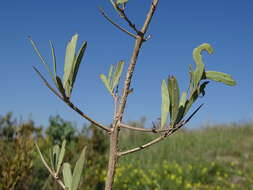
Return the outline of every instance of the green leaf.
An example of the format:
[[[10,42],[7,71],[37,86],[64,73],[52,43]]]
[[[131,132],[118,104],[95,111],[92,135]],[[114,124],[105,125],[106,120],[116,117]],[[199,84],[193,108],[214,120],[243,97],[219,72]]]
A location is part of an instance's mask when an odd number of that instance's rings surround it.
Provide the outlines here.
[[[110,67],[108,72],[108,76],[107,78],[104,74],[100,74],[100,77],[105,86],[113,97],[114,97],[114,88],[118,85],[120,78],[121,75],[123,70],[124,65],[124,61],[120,61],[116,66],[112,65]]]
[[[68,44],[66,50],[65,60],[64,69],[63,86],[65,90],[66,96],[69,97],[71,96],[72,91],[77,74],[85,51],[87,47],[87,43],[86,41],[84,42],[83,43],[76,56],[75,51],[78,38],[78,36],[76,33],[72,38],[70,42]]]
[[[70,92],[71,94],[74,84],[74,83],[76,79],[77,74],[79,69],[80,64],[83,58],[83,56],[87,47],[87,43],[88,42],[84,41],[77,55],[74,63],[72,67],[71,78],[69,79],[71,83],[71,87]],[[73,76],[72,74],[73,72]]]
[[[236,85],[236,81],[233,79],[231,75],[225,73],[214,71],[206,71],[205,74],[204,78],[207,79],[213,80],[214,81],[221,82],[227,85],[232,86]]]
[[[185,110],[184,115],[186,115],[189,110],[195,101],[196,101],[200,94],[205,95],[205,89],[207,85],[209,82],[210,81],[207,81],[203,82],[200,86],[199,84],[198,88],[193,91],[193,94],[192,92],[188,101],[187,99],[185,106]]]
[[[63,175],[64,185],[70,190],[72,190],[71,185],[72,185],[72,181],[73,179],[71,171],[71,167],[69,163],[64,163],[63,166],[63,171],[62,169]]]
[[[210,44],[206,43],[205,43],[203,44],[202,44],[193,50],[193,57],[196,64],[196,70],[194,72],[194,85],[195,89],[198,85],[198,84],[202,78],[204,71],[204,65],[202,60],[202,56],[201,54],[203,50],[205,50],[210,54],[214,53],[213,52],[213,50]]]
[[[124,66],[124,61],[120,61],[117,65],[115,69],[115,70],[113,78],[113,84],[112,89],[113,89],[118,85],[121,74]]]
[[[60,151],[57,165],[56,172],[58,174],[63,161],[64,156],[65,152],[65,150],[66,140],[64,140],[61,146],[61,150]]]
[[[113,79],[111,78],[113,78],[112,74],[114,69],[114,67],[115,66],[111,65],[108,72],[108,80],[110,81],[108,81],[110,88],[111,89],[112,89],[113,83]]]
[[[184,107],[187,99],[187,93],[185,92],[183,92],[181,96],[179,106],[180,106]]]
[[[57,87],[60,93],[61,93],[64,98],[66,97],[65,90],[61,81],[60,77],[56,76]]]
[[[31,43],[33,48],[40,59],[41,63],[43,64],[50,75],[53,81],[55,81],[54,75],[53,74],[49,68],[49,67],[44,58],[37,47],[35,43],[31,38],[30,36],[29,39]]]
[[[51,49],[52,59],[53,64],[54,68],[54,82],[56,83],[57,69],[56,63],[56,59],[54,47],[51,41],[49,41]]]
[[[54,170],[55,172],[57,170],[57,166],[59,155],[60,149],[58,145],[56,145],[53,147],[52,158],[53,167],[52,167]]]
[[[73,179],[71,187],[71,190],[77,190],[81,177],[81,176],[83,169],[85,160],[85,156],[86,146],[82,151],[80,156],[77,162],[76,163],[73,174]]]
[[[161,128],[162,128],[166,125],[169,111],[170,105],[169,95],[168,88],[166,84],[166,81],[164,80],[162,81],[161,90],[162,99],[161,110]]]
[[[100,77],[105,86],[108,90],[110,93],[111,95],[112,93],[112,91],[109,84],[108,80],[104,74],[100,74]]]
[[[191,91],[190,92],[193,90],[194,86],[194,71],[191,64],[189,66],[189,79],[190,77],[189,89],[187,89]]]
[[[117,4],[123,4],[128,2],[128,0],[117,0]]]
[[[201,63],[200,65],[199,63],[195,71],[194,72],[194,81],[193,79],[194,83],[194,87],[197,87],[199,82],[200,82],[201,79],[203,75],[204,71],[204,64]]]
[[[187,93],[185,92],[183,92],[180,99],[178,114],[177,116],[176,123],[180,122],[183,117],[184,117],[185,107],[187,99]]]
[[[71,85],[69,80],[71,75],[73,75],[73,69],[72,69],[75,59],[75,51],[78,38],[78,35],[76,34],[72,37],[71,41],[68,44],[66,50],[65,60],[64,67],[63,85],[63,86],[66,92],[67,97],[70,97],[70,93],[71,89],[70,85]]]
[[[175,123],[177,117],[179,106],[179,89],[177,81],[175,77],[174,76],[170,76],[172,77],[169,77],[168,82],[169,95],[170,103],[170,115],[171,125],[173,126]]]
[[[42,160],[44,165],[46,164],[45,160],[43,156],[37,143],[35,143],[36,147],[41,159]]]

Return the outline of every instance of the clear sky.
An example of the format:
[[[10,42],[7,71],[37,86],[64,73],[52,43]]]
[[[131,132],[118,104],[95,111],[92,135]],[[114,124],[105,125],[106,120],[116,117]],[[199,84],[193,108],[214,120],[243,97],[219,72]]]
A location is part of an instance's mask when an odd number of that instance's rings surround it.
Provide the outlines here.
[[[15,116],[25,118],[32,117],[39,124],[47,124],[49,116],[59,114],[65,119],[81,124],[86,122],[50,92],[44,85],[32,69],[34,65],[50,80],[26,37],[30,35],[36,42],[48,63],[51,63],[50,51],[48,40],[52,40],[55,45],[58,67],[62,74],[66,44],[73,34],[79,33],[79,48],[82,40],[88,41],[88,48],[80,68],[73,92],[72,97],[74,103],[90,116],[105,124],[109,124],[112,118],[113,106],[112,99],[100,80],[99,73],[106,73],[110,65],[122,59],[128,63],[130,58],[134,43],[133,39],[115,28],[102,17],[97,10],[99,6],[103,7],[110,16],[117,22],[127,27],[114,11],[108,0],[68,0],[56,1],[48,0],[40,1],[28,0],[24,1],[14,0],[0,1],[0,73],[0,115],[12,110]],[[152,39],[145,43],[141,51],[136,68],[132,85],[134,92],[129,97],[124,121],[137,120],[142,116],[146,116],[149,122],[159,117],[161,100],[160,95],[161,80],[172,74],[176,76],[180,84],[181,89],[186,89],[188,82],[188,64],[194,64],[192,57],[192,49],[204,42],[210,43],[213,47],[215,52],[212,56],[204,53],[204,60],[207,70],[217,70],[231,74],[236,80],[239,85],[232,87],[213,82],[208,86],[206,96],[198,101],[195,107],[201,103],[206,103],[196,117],[191,122],[192,127],[207,123],[224,123],[248,121],[253,119],[253,88],[252,84],[253,80],[253,0],[240,1],[236,0],[216,0],[210,1],[196,0],[192,1],[172,0],[161,0],[148,33],[152,35]],[[147,13],[151,0],[130,0],[126,11],[130,18],[140,27]]]

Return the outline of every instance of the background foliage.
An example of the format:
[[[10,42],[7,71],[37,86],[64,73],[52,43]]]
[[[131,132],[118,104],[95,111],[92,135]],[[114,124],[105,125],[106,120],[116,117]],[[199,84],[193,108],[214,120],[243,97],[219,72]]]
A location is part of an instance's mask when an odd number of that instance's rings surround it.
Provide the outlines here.
[[[225,126],[214,126],[203,129],[191,131],[183,130],[170,137],[159,145],[135,154],[131,155],[120,160],[120,165],[117,169],[115,188],[125,190],[137,190],[142,189],[147,190],[152,189],[156,190],[173,189],[177,190],[192,189],[200,190],[205,189],[212,190],[225,189],[252,189],[253,179],[253,128],[252,124],[233,124]],[[49,118],[49,126],[45,127],[38,126],[32,121],[20,123],[12,117],[12,113],[8,113],[0,118],[0,189],[6,190],[18,189],[16,190],[45,189],[51,190],[59,188],[50,178],[48,173],[42,164],[34,146],[34,142],[36,139],[44,155],[49,155],[49,147],[56,143],[60,144],[65,137],[67,141],[65,161],[72,163],[76,161],[78,154],[75,152],[80,152],[86,144],[88,148],[86,159],[87,157],[87,162],[81,186],[81,189],[92,190],[99,190],[103,187],[106,174],[107,148],[108,143],[103,132],[93,127],[87,125],[78,130],[74,123],[66,121],[59,116],[53,116]],[[126,133],[121,136],[121,147],[131,146],[134,147],[150,140],[152,136],[136,132]],[[139,127],[143,127],[145,122],[145,118],[141,118],[140,120],[131,122],[131,124]]]

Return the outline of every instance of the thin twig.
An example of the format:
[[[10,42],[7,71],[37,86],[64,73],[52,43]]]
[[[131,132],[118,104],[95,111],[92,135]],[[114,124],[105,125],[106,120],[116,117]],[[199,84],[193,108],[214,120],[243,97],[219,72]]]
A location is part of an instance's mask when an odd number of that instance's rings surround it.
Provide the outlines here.
[[[184,122],[179,123],[175,128],[173,128],[167,129],[167,132],[163,134],[157,138],[145,144],[140,146],[123,152],[119,152],[118,155],[118,156],[122,156],[132,153],[136,152],[149,147],[152,145],[153,145],[161,141],[175,132],[179,129],[184,125],[187,123]]]
[[[48,82],[39,71],[37,68],[33,66],[33,68],[35,71],[39,76],[47,87],[58,97],[61,99],[63,99],[63,97],[52,87],[51,86]]]
[[[160,130],[156,129],[149,129],[136,127],[121,123],[120,126],[122,128],[128,129],[131,130],[145,132],[155,133],[159,133],[168,131],[168,129],[158,129]]]
[[[160,133],[167,132],[169,127],[170,129],[171,127],[172,126],[168,126],[164,129],[152,129],[142,128],[136,127],[129,125],[121,123],[120,126],[122,128],[128,129],[130,130],[143,132],[156,133]],[[187,119],[185,122],[188,123],[191,118],[195,115],[204,104],[201,104]]]
[[[119,151],[118,156],[122,156],[139,151],[146,148],[150,147],[150,146],[155,144],[163,140],[167,137],[171,135],[182,127],[189,122],[192,117],[196,114],[203,105],[202,103],[186,120],[183,120],[177,124],[176,124],[174,128],[168,128],[166,132],[157,138],[145,144],[140,146],[126,151],[120,152]]]
[[[71,101],[68,100],[64,102],[68,105],[70,106],[68,107],[70,107],[80,115],[85,118],[85,119],[89,121],[96,126],[108,132],[109,133],[111,132],[111,128],[105,126],[99,123],[91,118],[87,115],[82,112],[79,108],[74,105]]]
[[[129,35],[135,39],[136,39],[136,35],[128,31],[121,26],[115,23],[105,12],[102,8],[99,8],[100,13],[103,15],[106,20],[107,20],[116,27],[120,30],[124,32]]]
[[[124,10],[120,8],[116,3],[115,6],[116,10],[118,10],[120,14],[120,17],[122,17],[134,31],[138,34],[140,34],[140,32],[136,27],[134,23],[132,23],[132,22],[127,16]]]
[[[152,18],[158,3],[159,3],[159,0],[153,0],[150,10],[147,16],[144,24],[141,30],[142,33],[145,34],[148,28],[151,21],[151,17]]]
[[[77,107],[68,99],[61,96],[48,82],[34,66],[33,68],[43,81],[48,88],[59,98],[64,102],[71,108],[84,118],[89,121],[96,126],[108,132],[109,134],[111,131],[111,129],[110,128],[103,125],[94,120],[87,115],[85,114]]]

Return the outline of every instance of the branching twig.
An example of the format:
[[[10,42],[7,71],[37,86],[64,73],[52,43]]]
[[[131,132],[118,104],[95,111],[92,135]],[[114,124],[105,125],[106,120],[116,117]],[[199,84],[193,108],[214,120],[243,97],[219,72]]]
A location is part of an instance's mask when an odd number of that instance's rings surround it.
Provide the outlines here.
[[[121,26],[115,23],[105,12],[102,8],[99,8],[100,13],[103,15],[106,20],[107,20],[116,27],[120,30],[124,32],[132,37],[136,39],[136,35],[128,31]]]
[[[122,17],[134,31],[138,34],[140,34],[140,32],[136,27],[134,23],[129,19],[125,13],[126,12],[122,9],[116,4],[115,3],[115,7],[118,12],[119,10],[120,16],[121,17]]]
[[[131,149],[123,152],[119,152],[118,155],[118,156],[122,156],[132,153],[136,152],[149,147],[152,145],[153,145],[161,141],[175,132],[179,129],[184,125],[187,123],[184,121],[180,123],[174,128],[167,129],[167,132],[166,132],[157,138],[147,143],[136,148]]]
[[[66,188],[64,184],[60,179],[58,175],[51,170],[51,168],[50,168],[42,155],[38,146],[37,143],[35,143],[36,147],[38,150],[42,161],[44,165],[49,172],[50,174],[61,187],[65,190]]]
[[[84,118],[89,121],[96,126],[108,132],[109,134],[111,131],[111,129],[110,128],[103,125],[94,120],[87,115],[83,113],[80,109],[73,104],[70,100],[63,97],[55,90],[41,74],[34,66],[33,68],[43,81],[48,88],[58,97],[63,101],[71,108]]]
[[[150,146],[155,144],[163,140],[167,137],[171,135],[182,127],[189,122],[192,117],[196,114],[203,105],[202,103],[186,120],[183,120],[176,125],[172,128],[167,128],[167,131],[157,138],[145,144],[140,146],[126,151],[120,152],[119,151],[118,156],[122,156],[139,151],[146,148],[150,147]]]
[[[166,129],[152,129],[142,128],[136,127],[129,125],[121,123],[120,126],[122,128],[128,129],[130,130],[143,132],[156,133],[160,133],[167,132],[168,130],[169,127],[170,129],[170,126],[167,126]],[[187,119],[185,122],[188,123],[191,118],[195,115],[204,104],[201,104]]]
[[[85,114],[77,107],[71,102],[68,100],[64,102],[68,105],[70,106],[68,107],[70,107],[80,115],[85,118],[85,119],[89,121],[96,126],[108,132],[109,133],[111,132],[111,128],[105,126],[99,123],[91,118]]]

